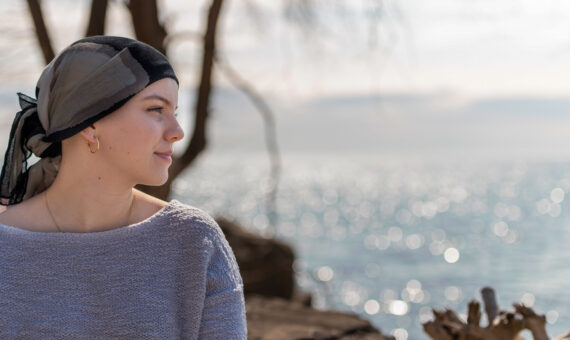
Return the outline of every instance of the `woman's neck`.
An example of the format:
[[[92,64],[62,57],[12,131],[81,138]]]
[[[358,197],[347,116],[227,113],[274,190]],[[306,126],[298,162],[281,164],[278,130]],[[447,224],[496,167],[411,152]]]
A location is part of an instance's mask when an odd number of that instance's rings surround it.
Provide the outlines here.
[[[45,204],[55,228],[65,232],[93,232],[113,229],[130,224],[133,208],[135,201],[134,189],[126,185],[122,187],[115,185],[118,183],[109,183],[96,179],[83,178],[82,180],[73,180],[73,178],[58,175],[53,184],[44,192]]]

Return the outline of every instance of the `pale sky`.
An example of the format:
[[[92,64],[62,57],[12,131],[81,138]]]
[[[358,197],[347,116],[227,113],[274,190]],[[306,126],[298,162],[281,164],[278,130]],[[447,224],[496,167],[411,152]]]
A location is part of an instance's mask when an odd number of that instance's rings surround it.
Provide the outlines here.
[[[469,97],[491,97],[507,95],[564,96],[570,92],[570,83],[566,76],[570,70],[570,2],[561,0],[533,1],[509,0],[475,0],[471,1],[443,0],[430,1],[416,0],[383,1],[384,9],[373,34],[365,11],[370,12],[376,0],[343,1],[349,5],[340,9],[330,3],[319,1],[318,26],[313,38],[304,38],[300,30],[283,21],[281,1],[250,0],[261,15],[253,20],[242,0],[227,0],[220,35],[225,54],[243,75],[254,80],[262,92],[294,94],[303,97],[353,93],[419,93],[450,92]],[[3,32],[15,31],[20,39],[3,35],[0,39],[4,57],[20,56],[6,51],[9,46],[18,45],[17,49],[26,53],[25,61],[33,82],[42,65],[25,2],[14,0],[6,0],[0,5],[5,16],[0,24]],[[50,0],[43,4],[57,50],[80,38],[83,32],[89,4],[87,0]],[[171,32],[196,31],[202,27],[206,1],[163,0],[161,4]],[[195,67],[199,57],[196,43],[182,37],[173,47],[171,59],[181,67]],[[120,4],[112,1],[107,26],[108,34],[132,35],[127,14]],[[14,65],[3,65],[3,73]],[[376,44],[371,46],[370,41],[374,36]],[[25,62],[20,57],[17,64]]]
[[[457,154],[465,153],[546,156],[562,160],[570,157],[566,147],[570,142],[570,3],[562,0],[531,1],[527,0],[433,0],[386,0],[380,12],[373,12],[375,0],[319,2],[316,30],[310,35],[283,20],[281,1],[250,0],[259,16],[253,15],[243,0],[227,0],[220,28],[221,53],[269,102],[276,112],[280,142],[283,149],[325,151],[335,152],[340,149],[367,150],[379,153],[409,153],[414,155],[447,151]],[[43,66],[25,2],[17,0],[5,0],[0,5],[0,52],[0,99],[3,105],[1,112],[8,117],[18,108],[13,92],[20,91],[30,94]],[[263,148],[260,118],[251,105],[222,77],[217,77],[218,92],[213,107],[212,133],[216,144],[226,148]],[[83,35],[89,2],[85,0],[44,0],[46,17],[57,51]],[[170,57],[182,81],[180,106],[182,112],[191,110],[191,94],[196,82],[200,60],[200,48],[192,38],[183,38],[171,47]],[[163,0],[161,8],[170,33],[197,31],[204,25],[205,1]],[[132,36],[128,16],[122,5],[112,1],[107,26],[107,34]],[[368,20],[373,13],[380,16],[377,21]],[[0,119],[5,131],[9,119]],[[334,3],[350,3],[340,7]]]
[[[244,58],[235,64],[244,66],[245,70],[262,79],[274,72],[273,82],[267,81],[261,84],[276,91],[322,95],[354,93],[421,93],[450,92],[471,98],[526,95],[551,97],[564,96],[570,94],[570,82],[566,79],[570,68],[570,1],[476,0],[472,1],[442,0],[431,1],[415,0],[384,1],[385,12],[379,21],[376,48],[369,48],[370,26],[362,12],[362,5],[376,1],[344,1],[351,4],[342,18],[334,15],[334,6],[322,5],[321,15],[325,28],[321,31],[333,33],[318,34],[316,50],[304,47],[302,39],[290,29],[284,29],[278,6],[271,11],[274,24],[266,19],[265,36],[257,37],[239,14],[238,1],[232,2],[231,20],[226,24],[225,41],[231,53]],[[267,2],[256,1],[265,8]]]

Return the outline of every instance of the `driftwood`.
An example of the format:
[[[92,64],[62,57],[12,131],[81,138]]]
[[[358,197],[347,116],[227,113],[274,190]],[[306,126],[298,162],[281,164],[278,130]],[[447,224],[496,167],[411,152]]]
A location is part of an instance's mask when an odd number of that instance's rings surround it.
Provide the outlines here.
[[[469,303],[468,308],[467,322],[463,321],[455,312],[449,309],[443,311],[433,310],[434,320],[423,324],[424,331],[434,340],[518,340],[522,339],[518,334],[523,330],[530,330],[534,340],[550,340],[546,331],[546,319],[544,315],[536,314],[532,309],[521,304],[513,304],[514,312],[502,310],[498,307],[493,289],[488,287],[481,290],[485,312],[490,324],[486,327],[480,327],[481,314],[480,303],[474,300]],[[570,340],[570,331],[557,337],[551,340]]]

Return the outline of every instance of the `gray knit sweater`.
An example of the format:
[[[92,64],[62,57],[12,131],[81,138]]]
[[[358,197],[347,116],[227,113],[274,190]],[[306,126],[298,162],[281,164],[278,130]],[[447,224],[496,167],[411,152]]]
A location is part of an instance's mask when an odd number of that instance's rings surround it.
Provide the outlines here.
[[[173,200],[156,214],[139,223],[107,231],[88,233],[62,233],[34,232],[0,224],[0,339],[246,339],[246,325],[242,282],[234,256],[224,236],[214,220],[202,211]]]

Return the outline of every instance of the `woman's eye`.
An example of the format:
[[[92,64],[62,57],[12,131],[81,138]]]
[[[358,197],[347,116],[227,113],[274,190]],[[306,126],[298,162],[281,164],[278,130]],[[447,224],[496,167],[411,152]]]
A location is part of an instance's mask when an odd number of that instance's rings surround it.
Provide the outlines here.
[[[161,115],[167,113],[171,111],[164,111],[167,110],[163,107],[159,106],[160,107],[151,107],[146,110],[149,112],[155,112]],[[173,112],[172,114],[176,119],[178,116],[178,112]]]
[[[148,109],[148,111],[152,111],[160,113],[162,113],[163,109],[163,107],[152,107]]]

